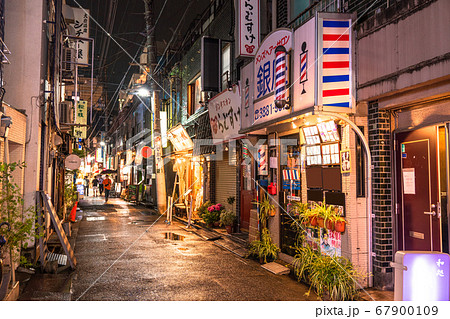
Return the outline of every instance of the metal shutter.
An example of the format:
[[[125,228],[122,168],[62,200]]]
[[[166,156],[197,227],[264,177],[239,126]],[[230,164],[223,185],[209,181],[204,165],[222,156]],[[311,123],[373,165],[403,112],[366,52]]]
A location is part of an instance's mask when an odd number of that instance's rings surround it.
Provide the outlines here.
[[[236,197],[236,166],[229,165],[228,158],[228,152],[223,152],[223,161],[216,161],[215,176],[211,176],[212,179],[215,178],[215,195],[216,203],[220,203],[228,209],[230,208],[227,202],[227,198],[231,196]],[[233,210],[236,214],[236,200],[233,206]]]

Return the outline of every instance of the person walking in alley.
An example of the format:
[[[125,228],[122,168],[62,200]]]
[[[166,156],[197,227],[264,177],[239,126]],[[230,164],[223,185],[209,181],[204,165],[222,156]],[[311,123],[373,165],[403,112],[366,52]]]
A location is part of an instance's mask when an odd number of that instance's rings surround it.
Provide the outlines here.
[[[84,181],[84,190],[85,196],[89,196],[89,186],[90,182],[88,177],[86,174]]]
[[[100,197],[103,193],[104,187],[103,183],[103,179],[101,175],[99,175],[98,178],[99,187]]]
[[[106,204],[108,200],[112,182],[108,175],[106,175],[106,178],[102,181],[105,191],[105,204]]]
[[[98,195],[98,187],[99,183],[97,177],[94,177],[92,181],[93,195],[95,197],[99,196]]]

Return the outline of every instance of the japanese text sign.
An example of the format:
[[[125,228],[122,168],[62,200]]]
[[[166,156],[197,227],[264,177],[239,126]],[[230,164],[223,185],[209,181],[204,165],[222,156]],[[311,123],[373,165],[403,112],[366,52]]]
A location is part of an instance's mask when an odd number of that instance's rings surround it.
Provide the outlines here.
[[[239,86],[234,85],[231,91],[226,90],[212,98],[209,102],[208,107],[213,139],[218,139],[224,141],[235,139],[241,136],[238,132],[240,128],[240,122],[241,116],[240,103],[241,103]]]
[[[71,25],[75,31],[75,36],[85,38],[89,38],[89,10],[78,8],[73,8],[74,20]],[[78,51],[77,56],[79,63],[89,64],[89,41],[79,40],[78,43]],[[73,48],[76,48],[76,42],[73,42]]]
[[[193,148],[193,143],[191,139],[183,126],[179,125],[174,128],[168,131],[167,135],[169,139],[173,145],[176,151],[183,151],[188,150]],[[155,150],[156,152],[156,147]]]
[[[237,29],[238,35],[238,56],[253,57],[258,49],[259,41],[259,0],[237,0],[239,4],[235,7],[238,8],[238,14],[239,24]]]
[[[75,120],[75,124],[86,125],[87,123],[87,101],[78,101],[76,108]],[[85,139],[87,130],[86,126],[75,126],[74,129],[74,137],[78,139],[78,138]]]
[[[395,277],[394,294],[395,300],[412,301],[450,301],[450,256],[446,253],[422,251],[398,251],[395,255]]]
[[[259,48],[254,60],[254,82],[253,95],[254,101],[253,124],[260,123],[289,114],[291,111],[284,109],[278,109],[274,104],[275,74],[275,50],[277,46],[284,46],[288,53],[292,48],[292,32],[288,29],[279,29],[268,35]],[[289,74],[289,63],[287,63],[287,74]],[[287,91],[285,96],[289,96],[289,92]],[[288,82],[285,87],[289,87]]]

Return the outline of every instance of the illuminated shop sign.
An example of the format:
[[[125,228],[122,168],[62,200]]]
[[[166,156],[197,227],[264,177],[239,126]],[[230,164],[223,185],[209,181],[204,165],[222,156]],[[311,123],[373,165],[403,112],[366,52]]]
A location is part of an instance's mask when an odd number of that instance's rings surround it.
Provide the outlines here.
[[[183,151],[188,150],[193,148],[193,143],[191,139],[187,133],[184,127],[180,125],[179,125],[174,128],[170,130],[167,134],[176,151]]]
[[[404,251],[398,251],[395,255],[395,263],[390,263],[395,269],[394,299],[406,301],[450,301],[450,256],[444,253],[436,252]]]

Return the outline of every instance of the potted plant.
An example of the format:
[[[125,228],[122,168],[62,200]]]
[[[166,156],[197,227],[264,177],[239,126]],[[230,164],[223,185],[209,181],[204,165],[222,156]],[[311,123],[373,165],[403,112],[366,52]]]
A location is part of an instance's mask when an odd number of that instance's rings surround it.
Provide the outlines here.
[[[345,231],[346,225],[346,221],[344,217],[340,216],[335,216],[334,219],[334,230],[341,233]]]
[[[250,245],[249,250],[246,257],[253,256],[259,259],[260,263],[265,263],[273,261],[277,258],[279,253],[280,249],[277,245],[273,243],[269,230],[267,228],[263,228],[261,236],[261,240],[253,241]]]
[[[221,226],[225,226],[226,229],[228,234],[231,234],[232,232],[232,228],[234,224],[236,219],[236,215],[231,211],[224,211],[220,216],[220,222]]]
[[[315,211],[317,215],[317,218],[318,226],[322,228],[326,228],[325,227],[326,222],[330,220],[334,215],[334,208],[332,205],[328,205],[324,203],[320,204],[316,204],[314,208]]]
[[[208,206],[207,211],[202,214],[202,218],[204,221],[210,228],[214,226],[218,227],[219,225],[221,211],[225,209],[223,207],[219,202],[219,204]]]
[[[264,196],[262,200],[256,203],[259,205],[259,219],[263,228],[267,227],[267,218],[275,216],[275,205],[272,204],[269,197],[268,196]]]

